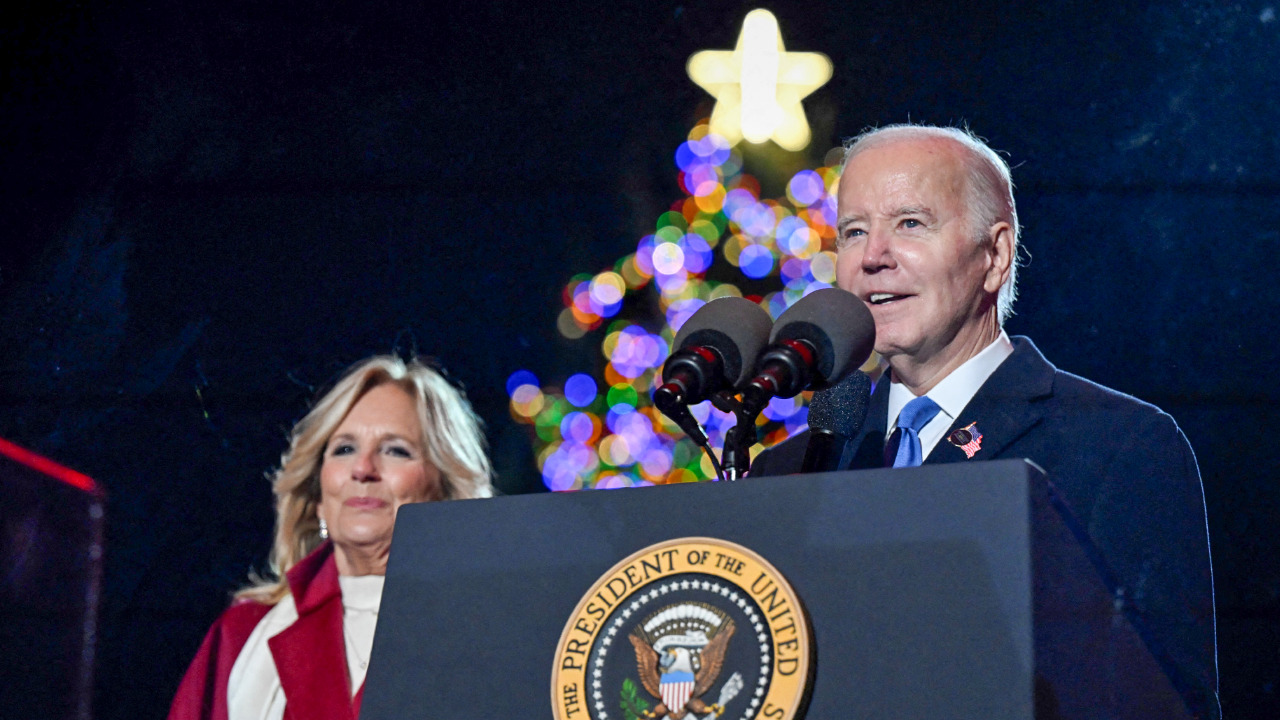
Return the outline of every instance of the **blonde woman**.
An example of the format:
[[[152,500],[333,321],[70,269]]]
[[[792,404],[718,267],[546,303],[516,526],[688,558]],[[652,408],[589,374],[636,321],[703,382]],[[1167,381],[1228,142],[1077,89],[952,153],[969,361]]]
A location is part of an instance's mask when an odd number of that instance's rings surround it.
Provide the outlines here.
[[[169,714],[170,720],[356,720],[369,658],[396,513],[404,503],[491,496],[491,472],[480,424],[464,395],[437,370],[421,361],[378,355],[353,366],[293,429],[289,446],[273,479],[277,517],[270,578],[253,578],[213,626],[182,681]]]

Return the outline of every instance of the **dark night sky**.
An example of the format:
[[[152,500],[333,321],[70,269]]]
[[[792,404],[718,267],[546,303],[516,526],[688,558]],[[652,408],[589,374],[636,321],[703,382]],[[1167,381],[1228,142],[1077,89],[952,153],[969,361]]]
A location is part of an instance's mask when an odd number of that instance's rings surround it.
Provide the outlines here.
[[[698,49],[731,47],[750,3],[655,3],[462,3],[434,10],[421,3],[313,3],[293,10],[266,3],[44,3],[8,7],[0,30],[0,182],[7,202],[0,204],[0,434],[94,476],[108,489],[107,551],[96,702],[97,717],[160,717],[204,629],[267,548],[272,514],[264,474],[278,459],[285,431],[319,387],[353,361],[399,344],[437,355],[461,378],[485,420],[506,492],[538,488],[528,435],[507,416],[502,382],[514,370],[528,367],[550,382],[597,365],[595,344],[560,339],[554,329],[561,287],[572,273],[599,270],[630,250],[679,192],[670,156],[709,102],[684,74],[685,59]],[[1275,248],[1279,235],[1280,22],[1270,2],[1237,3],[799,3],[772,3],[789,49],[823,51],[835,62],[835,78],[805,103],[821,146],[805,162],[868,125],[905,121],[966,122],[1011,158],[1030,260],[1011,332],[1029,334],[1057,365],[1156,403],[1177,417],[1197,451],[1206,485],[1217,575],[1224,704],[1230,717],[1270,717],[1277,709],[1280,575],[1268,561],[1277,549],[1277,421]]]

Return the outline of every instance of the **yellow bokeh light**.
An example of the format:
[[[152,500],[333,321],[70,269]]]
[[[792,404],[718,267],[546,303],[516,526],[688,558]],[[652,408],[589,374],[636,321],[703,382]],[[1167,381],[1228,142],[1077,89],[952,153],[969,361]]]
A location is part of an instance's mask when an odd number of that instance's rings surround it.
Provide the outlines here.
[[[621,270],[621,274],[626,284],[627,288],[633,290],[638,289],[646,284],[650,277],[637,264],[633,253],[622,265]]]
[[[686,69],[691,79],[717,100],[710,119],[709,130],[723,136],[732,145],[744,139],[757,144],[770,139],[786,150],[797,151],[807,146],[811,139],[811,132],[800,101],[830,80],[833,65],[824,54],[809,52],[786,52],[775,15],[766,10],[758,9],[747,14],[734,51],[705,50],[691,55]]]
[[[614,435],[608,435],[599,443],[598,453],[601,460],[615,467],[622,466],[634,463],[635,459],[632,455],[628,442],[625,437]]]
[[[599,274],[590,283],[590,294],[595,300],[603,305],[609,305],[621,301],[626,291],[626,283],[620,275],[610,270]]]
[[[771,210],[775,219],[775,223],[793,215],[792,211],[775,200],[771,199],[761,200],[761,204],[768,206]]]
[[[572,309],[567,308],[562,310],[557,319],[557,328],[561,335],[569,339],[574,340],[579,339],[585,335],[586,331],[576,320]]]
[[[683,432],[675,422],[671,420],[665,415],[659,412],[656,408],[650,407],[638,408],[638,411],[648,417],[656,430],[660,430],[668,434],[677,434],[683,438]]]
[[[678,292],[669,295],[668,300],[672,303],[680,301],[693,299],[701,297],[705,291],[705,283],[699,282],[697,283],[689,282]]]
[[[720,210],[723,206],[724,200],[726,196],[726,191],[722,185],[716,184],[710,192],[695,197],[695,201],[699,208],[702,212],[712,213]]]
[[[710,478],[716,477],[715,467],[712,462],[710,456],[705,453],[703,453],[700,464],[703,476]],[[717,460],[719,460],[720,453],[717,453]]]
[[[524,418],[531,418],[539,413],[543,409],[545,402],[545,397],[538,386],[525,384],[520,386],[513,391],[510,404],[513,412]]]
[[[742,297],[742,290],[735,285],[726,283],[719,285],[712,290],[709,295],[709,300],[725,297]]]
[[[814,256],[810,266],[810,270],[815,280],[830,284],[834,284],[836,280],[836,253],[829,251],[822,251]]]
[[[664,484],[668,484],[689,483],[698,482],[699,478],[690,470],[683,468],[677,468],[670,473],[664,480]]]
[[[717,226],[711,221],[704,219],[697,219],[690,225],[689,232],[700,236],[705,240],[711,248],[715,248],[719,242],[721,232]],[[721,204],[723,201],[723,194],[721,198]]]
[[[833,195],[838,192],[839,169],[835,167],[823,167],[819,171],[823,178],[827,193]],[[843,154],[843,148],[837,148],[838,151]]]
[[[735,266],[739,266],[739,260],[743,247],[749,243],[740,235],[735,234],[729,236],[723,244],[722,251],[725,258],[729,263]]]
[[[798,258],[809,259],[822,249],[821,236],[807,227],[798,228],[793,234],[789,246],[790,254]]]
[[[536,456],[536,463],[539,469],[543,468],[548,457],[550,457],[557,450],[558,450],[561,444],[558,440],[550,442],[539,451]]]
[[[607,334],[601,346],[602,352],[605,358],[612,358],[618,342],[622,335],[621,331],[614,331]]]

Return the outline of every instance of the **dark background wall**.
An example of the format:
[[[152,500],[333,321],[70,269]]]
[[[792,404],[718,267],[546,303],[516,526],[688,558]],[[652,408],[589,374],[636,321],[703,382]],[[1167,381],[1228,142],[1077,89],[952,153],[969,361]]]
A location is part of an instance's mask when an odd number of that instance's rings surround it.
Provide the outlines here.
[[[272,517],[266,473],[279,458],[285,432],[319,387],[360,357],[400,346],[438,355],[465,383],[488,428],[505,492],[540,489],[527,435],[507,415],[503,383],[510,372],[528,367],[550,382],[597,365],[595,346],[555,334],[560,289],[571,273],[597,270],[626,253],[679,192],[671,156],[689,128],[711,106],[684,74],[684,62],[697,49],[731,47],[750,4],[738,2],[649,3],[456,3],[435,11],[425,3],[41,3],[9,4],[0,27],[0,98],[0,434],[94,476],[108,491],[106,562],[95,705],[98,718],[159,718],[205,628],[268,548]],[[1272,3],[772,2],[789,49],[823,51],[835,62],[835,78],[805,104],[818,140],[814,156],[868,125],[902,121],[967,122],[1012,160],[1030,260],[1011,332],[1028,334],[1062,367],[1157,403],[1177,417],[1197,451],[1205,481],[1217,577],[1222,692],[1228,718],[1275,717],[1280,631],[1277,507],[1277,331],[1276,248],[1280,235],[1280,23]]]

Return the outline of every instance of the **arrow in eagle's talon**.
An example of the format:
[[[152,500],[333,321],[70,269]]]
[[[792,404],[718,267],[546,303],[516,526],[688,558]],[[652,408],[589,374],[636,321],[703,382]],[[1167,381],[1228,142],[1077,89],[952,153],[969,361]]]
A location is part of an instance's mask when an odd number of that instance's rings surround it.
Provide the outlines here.
[[[744,684],[740,673],[735,672],[729,679],[722,688],[720,692],[718,702],[709,707],[713,712],[703,717],[703,720],[713,720],[723,714],[726,708],[727,703],[735,697],[741,690]]]

